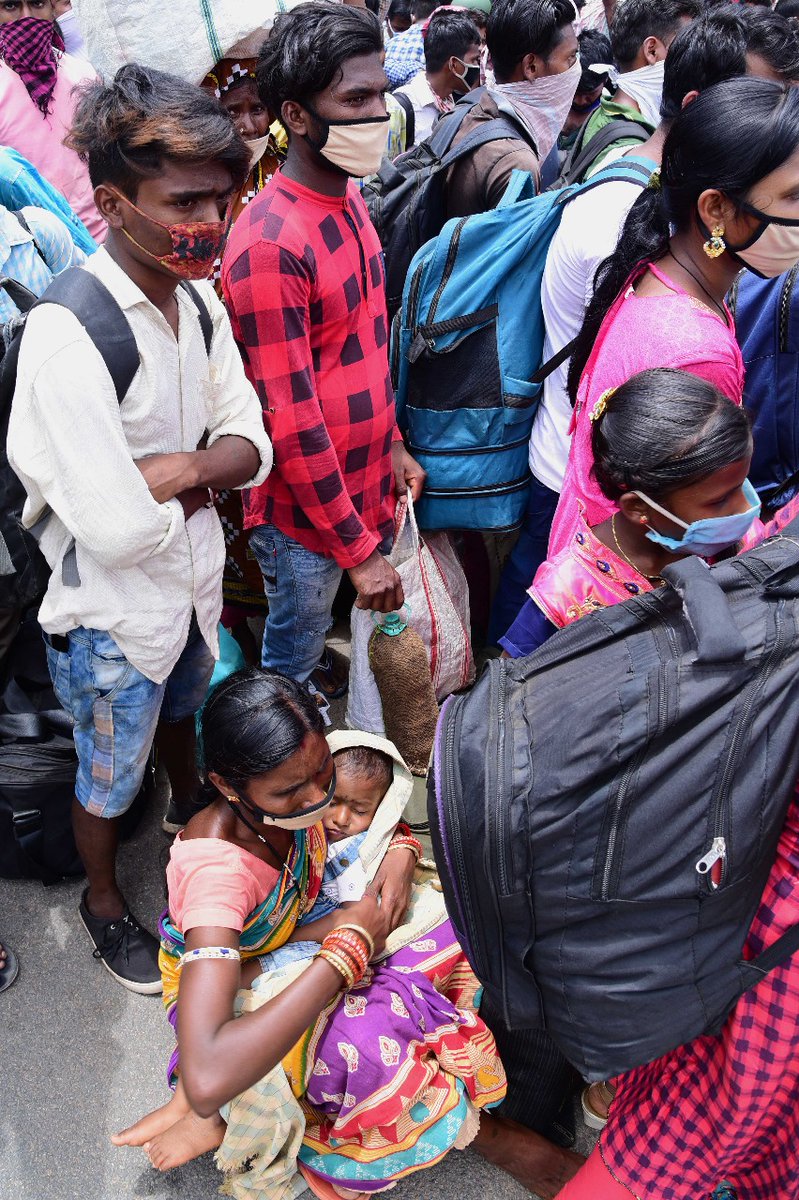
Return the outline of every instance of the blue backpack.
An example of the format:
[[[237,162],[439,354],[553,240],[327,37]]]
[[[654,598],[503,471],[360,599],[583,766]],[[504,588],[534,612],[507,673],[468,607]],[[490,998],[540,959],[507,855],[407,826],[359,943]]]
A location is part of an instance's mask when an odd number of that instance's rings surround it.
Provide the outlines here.
[[[398,421],[410,451],[427,472],[427,485],[416,508],[420,526],[427,529],[509,530],[519,525],[526,509],[529,484],[528,443],[543,380],[571,355],[571,344],[541,367],[545,329],[539,296],[549,246],[568,200],[607,181],[627,181],[645,187],[654,168],[651,160],[629,156],[601,170],[586,184],[535,196],[532,175],[515,170],[499,207],[491,211],[448,221],[439,235],[425,244],[412,260],[392,335],[392,365]]]

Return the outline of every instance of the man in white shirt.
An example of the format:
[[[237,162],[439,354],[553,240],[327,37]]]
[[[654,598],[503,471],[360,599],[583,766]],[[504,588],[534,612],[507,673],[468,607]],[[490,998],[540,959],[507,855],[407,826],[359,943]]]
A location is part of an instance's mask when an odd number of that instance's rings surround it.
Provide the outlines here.
[[[394,92],[395,97],[406,96],[414,109],[414,141],[406,145],[419,144],[429,136],[437,119],[442,113],[451,111],[456,98],[469,92],[480,84],[481,39],[476,24],[465,13],[446,10],[434,13],[427,27],[424,43],[425,69],[418,72],[410,82]]]
[[[169,76],[128,65],[107,85],[95,83],[77,104],[71,144],[88,165],[98,207],[109,227],[108,243],[82,268],[104,286],[125,317],[138,349],[139,367],[121,402],[102,357],[77,318],[67,308],[46,304],[32,311],[22,339],[8,441],[9,459],[28,492],[23,522],[42,529],[39,543],[53,573],[39,613],[56,695],[72,717],[79,764],[72,826],[89,881],[79,911],[99,958],[122,985],[141,994],[160,991],[157,939],[139,925],[127,906],[114,874],[119,820],[137,793],[160,714],[169,732],[158,741],[176,802],[186,810],[196,786],[194,714],[205,696],[216,651],[225,540],[208,489],[258,485],[268,473],[272,456],[257,397],[247,381],[225,311],[208,283],[197,287],[193,298],[180,280],[205,278],[222,247],[228,201],[249,170],[249,152],[212,96]],[[206,333],[198,305],[207,306]]]
[[[659,166],[668,129],[682,107],[706,87],[736,75],[751,74],[788,83],[799,73],[799,39],[787,21],[771,11],[744,5],[711,10],[678,33],[666,58],[660,125],[647,142],[627,153],[651,164],[652,170]],[[545,363],[577,337],[592,295],[596,270],[614,251],[631,207],[641,193],[641,185],[629,182],[605,182],[569,202],[550,245],[542,285],[541,300],[546,329],[543,357]],[[492,639],[502,637],[517,616],[538,567],[546,558],[550,529],[569,457],[572,410],[567,393],[568,359],[546,379],[530,442],[530,469],[533,477],[527,516],[519,540],[504,570],[492,616]]]

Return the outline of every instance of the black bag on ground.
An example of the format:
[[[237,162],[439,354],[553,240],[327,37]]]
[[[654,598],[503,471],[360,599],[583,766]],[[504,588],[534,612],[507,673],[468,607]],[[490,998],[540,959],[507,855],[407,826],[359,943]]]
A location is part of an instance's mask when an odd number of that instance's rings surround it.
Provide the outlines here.
[[[0,700],[0,877],[8,879],[33,878],[50,885],[68,876],[83,875],[83,868],[75,846],[71,822],[77,763],[70,718],[60,707],[51,686],[42,637],[35,619],[24,622],[9,655],[9,672]]]
[[[68,877],[85,874],[75,845],[71,817],[77,767],[71,718],[60,706],[51,685],[42,633],[32,609],[21,625],[6,661],[0,695],[0,879],[33,878],[49,885]],[[140,790],[129,809],[120,817],[119,832],[122,841],[134,836],[155,787],[155,756],[151,751]]]
[[[485,89],[476,89],[456,103],[454,110],[439,120],[428,138],[392,161],[385,159],[378,173],[363,184],[362,195],[384,250],[388,316],[392,319],[402,302],[402,294],[411,260],[421,246],[440,233],[446,221],[446,175],[450,166],[482,145],[503,138],[521,139],[519,128],[503,116],[481,123],[452,149],[452,143],[463,121]]]
[[[670,587],[587,614],[525,659],[492,661],[471,693],[447,700],[437,730],[429,794],[431,834],[449,914],[488,997],[510,1028],[546,1028],[569,1061],[589,1080],[607,1079],[651,1060],[703,1033],[716,1033],[741,994],[799,947],[799,926],[793,927],[758,959],[744,962],[741,952],[765,885],[799,774],[799,518],[760,547],[711,567],[690,556],[666,569]]]

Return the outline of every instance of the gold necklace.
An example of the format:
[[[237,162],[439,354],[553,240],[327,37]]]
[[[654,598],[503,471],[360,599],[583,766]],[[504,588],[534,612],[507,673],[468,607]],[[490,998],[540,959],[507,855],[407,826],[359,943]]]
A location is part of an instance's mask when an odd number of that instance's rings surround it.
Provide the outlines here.
[[[616,512],[611,517],[611,529],[616,548],[619,554],[631,568],[650,582],[657,583],[663,583],[662,576],[658,575],[649,575],[642,571],[630,558],[623,549],[620,543],[616,531],[615,522]]]

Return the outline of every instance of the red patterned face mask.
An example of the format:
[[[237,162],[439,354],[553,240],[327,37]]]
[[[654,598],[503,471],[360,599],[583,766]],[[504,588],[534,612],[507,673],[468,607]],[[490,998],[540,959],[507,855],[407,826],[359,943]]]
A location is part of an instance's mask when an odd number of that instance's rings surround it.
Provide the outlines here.
[[[202,280],[208,278],[222,251],[229,227],[229,220],[213,222],[189,222],[170,225],[164,224],[141,210],[125,196],[113,189],[116,195],[147,221],[166,231],[170,236],[173,248],[170,253],[163,255],[154,254],[134,238],[123,226],[121,231],[135,246],[175,275],[188,280]]]
[[[64,42],[57,27],[52,21],[34,17],[24,17],[0,25],[0,57],[21,79],[32,100],[46,117],[48,113],[57,78],[57,62],[53,48],[64,51]]]

